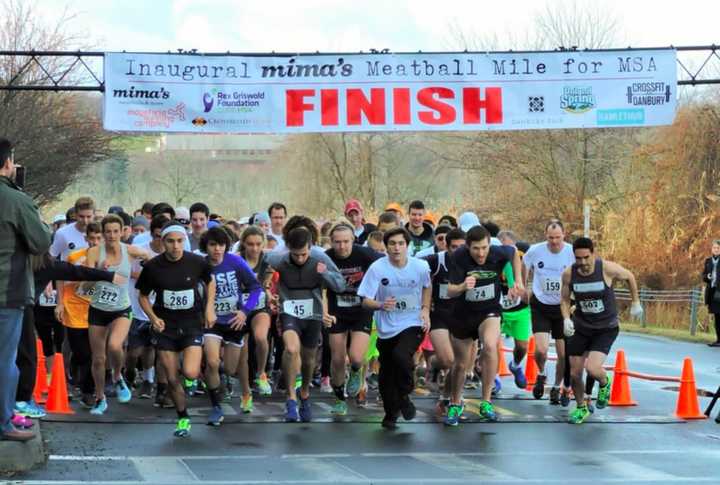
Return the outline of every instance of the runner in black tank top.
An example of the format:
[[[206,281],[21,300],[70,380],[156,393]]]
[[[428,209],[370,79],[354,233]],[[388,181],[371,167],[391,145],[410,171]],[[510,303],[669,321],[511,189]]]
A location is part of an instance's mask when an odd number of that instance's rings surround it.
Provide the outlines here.
[[[602,409],[607,405],[610,396],[611,378],[603,369],[603,365],[619,331],[617,306],[615,296],[611,286],[615,280],[628,281],[632,299],[631,316],[639,318],[643,311],[640,304],[637,283],[632,273],[618,264],[608,261],[604,261],[594,255],[594,246],[592,240],[583,237],[577,239],[573,244],[576,263],[564,271],[562,277],[561,304],[568,353],[570,360],[572,384],[577,404],[576,408],[570,413],[569,422],[575,424],[581,424],[590,413],[585,397],[585,387],[583,381],[583,370],[587,368],[588,376],[597,380],[600,386],[596,403],[597,408]],[[570,297],[572,292],[576,301],[576,307],[571,319]]]

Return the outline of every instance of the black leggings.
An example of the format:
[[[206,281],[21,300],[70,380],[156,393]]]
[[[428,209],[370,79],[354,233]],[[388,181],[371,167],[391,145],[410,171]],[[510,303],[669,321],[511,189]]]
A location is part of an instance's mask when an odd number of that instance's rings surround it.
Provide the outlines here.
[[[36,307],[34,314],[35,326],[38,336],[42,343],[44,356],[48,357],[52,356],[56,353],[61,353],[65,335],[65,328],[54,316],[52,312],[52,307],[47,307],[50,311],[46,310],[43,306],[39,311]]]
[[[720,343],[720,313],[716,313],[715,315],[714,313],[714,323],[716,335],[716,341]]]
[[[16,392],[16,401],[30,401],[35,386],[37,365],[36,338],[34,328],[34,316],[33,307],[25,307],[23,318],[21,334],[16,360],[16,364],[19,370],[19,375],[18,384]]]
[[[66,328],[69,346],[71,350],[70,371],[74,378],[74,383],[80,387],[82,393],[91,395],[94,391],[94,383],[91,372],[92,356],[89,341],[89,332],[87,328],[75,329],[77,328]]]
[[[408,328],[392,338],[384,339],[378,337],[377,344],[379,355],[380,368],[379,379],[379,391],[383,401],[383,406],[387,417],[396,418],[403,402],[414,389],[414,355],[423,338],[423,333],[420,326]]]
[[[321,365],[321,377],[329,377],[331,370],[331,353],[329,341],[329,333],[328,328],[323,325],[322,332],[322,342]]]

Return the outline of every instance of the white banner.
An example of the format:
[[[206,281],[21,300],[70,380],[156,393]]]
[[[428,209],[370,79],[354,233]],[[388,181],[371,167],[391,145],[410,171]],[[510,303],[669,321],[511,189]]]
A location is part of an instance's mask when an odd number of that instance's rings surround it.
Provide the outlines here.
[[[112,131],[286,133],[307,132],[505,130],[645,126],[672,124],[676,108],[677,81],[676,52],[671,49],[647,50],[527,53],[317,55],[289,57],[212,56],[171,54],[105,53],[104,128]]]

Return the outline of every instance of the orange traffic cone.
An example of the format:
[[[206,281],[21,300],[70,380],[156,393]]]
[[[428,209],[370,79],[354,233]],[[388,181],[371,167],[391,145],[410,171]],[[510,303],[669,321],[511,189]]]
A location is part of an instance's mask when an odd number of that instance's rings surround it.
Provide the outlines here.
[[[535,341],[533,336],[531,336],[529,342],[526,362],[526,366],[525,373],[527,381],[527,385],[526,390],[531,391],[533,387],[536,382],[538,373],[538,368],[534,358],[535,346]]]
[[[511,376],[513,374],[509,370],[507,363],[504,359],[504,353],[503,342],[501,338],[498,347],[498,376],[503,377]]]
[[[611,406],[634,406],[638,403],[632,400],[629,377],[626,373],[627,369],[624,350],[621,349],[617,351],[613,373],[613,379],[609,404]]]
[[[36,367],[36,380],[33,392],[33,398],[37,404],[41,404],[45,403],[45,395],[48,391],[46,364],[42,343],[39,339],[36,339],[37,366]]]
[[[684,358],[683,367],[680,384],[680,388],[675,415],[680,418],[685,419],[704,419],[708,417],[700,412],[692,361],[690,358]]]
[[[67,385],[65,375],[65,370],[63,354],[59,352],[55,354],[53,365],[51,382],[46,407],[47,413],[66,414],[74,414],[74,411],[70,407],[68,401]]]

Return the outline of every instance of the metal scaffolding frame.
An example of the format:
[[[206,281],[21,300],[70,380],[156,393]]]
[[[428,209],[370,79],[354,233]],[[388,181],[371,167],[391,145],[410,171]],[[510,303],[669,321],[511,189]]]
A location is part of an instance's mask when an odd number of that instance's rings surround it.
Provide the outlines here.
[[[0,91],[78,91],[105,92],[105,87],[103,71],[104,52],[92,51],[0,51]],[[720,84],[720,45],[713,44],[700,46],[673,46],[661,48],[591,49],[580,50],[575,47],[569,48],[560,47],[552,51],[516,51],[494,52],[508,54],[562,52],[603,52],[666,49],[673,48],[678,52],[678,86],[691,86]],[[361,54],[386,55],[407,53],[403,52],[394,53],[386,49],[380,50],[372,49],[368,52],[350,53],[274,53],[201,53],[194,49],[188,51],[180,49],[176,52],[166,52],[161,54],[211,56],[288,56],[346,55]],[[701,66],[697,69],[691,68],[691,57],[697,56]],[[487,52],[442,52],[444,54],[487,54]],[[718,67],[714,72],[711,66]],[[441,52],[425,52],[429,54]],[[29,80],[30,74],[34,74]]]

